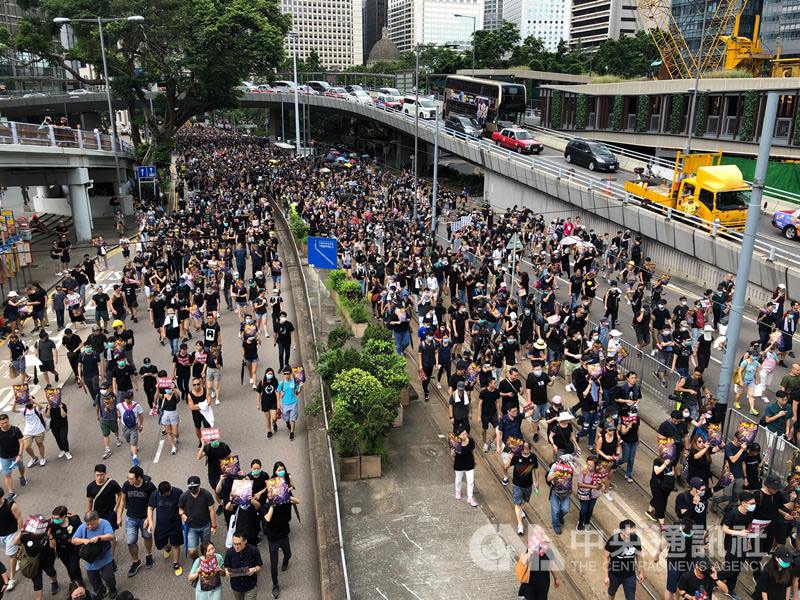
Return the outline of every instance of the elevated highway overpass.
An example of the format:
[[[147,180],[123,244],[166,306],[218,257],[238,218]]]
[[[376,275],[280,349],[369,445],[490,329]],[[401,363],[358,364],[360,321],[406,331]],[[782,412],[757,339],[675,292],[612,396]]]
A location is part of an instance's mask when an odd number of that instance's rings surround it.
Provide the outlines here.
[[[693,217],[646,207],[623,190],[622,173],[614,179],[570,167],[563,160],[559,151],[551,148],[541,156],[522,156],[497,147],[488,140],[472,138],[441,128],[439,139],[440,148],[477,166],[484,172],[484,196],[499,207],[521,205],[543,214],[557,216],[580,214],[589,225],[604,229],[619,227],[639,232],[649,242],[647,251],[662,269],[713,288],[725,273],[736,271],[742,236],[735,232],[713,232],[703,223],[691,223]],[[779,283],[785,283],[791,296],[800,296],[800,258],[795,244],[777,236],[765,221],[759,235],[750,281],[750,302],[764,302]],[[374,105],[366,105],[332,97],[300,95],[300,102],[316,110],[323,110],[363,120],[378,122],[405,136],[414,136],[416,120],[401,113]],[[242,108],[269,109],[273,114],[281,108],[293,110],[294,94],[275,92],[271,93],[245,93],[239,98]],[[435,135],[433,121],[419,120],[420,155],[430,158]],[[73,111],[88,110],[99,102],[98,93],[66,99]],[[0,106],[4,113],[18,102],[6,100]],[[46,98],[33,98],[44,107]]]

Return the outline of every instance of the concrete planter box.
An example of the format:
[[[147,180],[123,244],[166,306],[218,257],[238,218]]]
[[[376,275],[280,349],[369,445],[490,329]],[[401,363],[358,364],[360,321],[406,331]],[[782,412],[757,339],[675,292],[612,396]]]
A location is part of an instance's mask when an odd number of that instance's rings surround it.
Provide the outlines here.
[[[360,457],[339,457],[339,471],[340,479],[344,481],[354,481],[361,478],[361,464]]]
[[[361,479],[372,478],[379,478],[381,475],[381,457],[377,455],[361,455]]]
[[[359,457],[339,457],[339,471],[340,479],[344,481],[355,481],[360,479],[373,478],[379,478],[381,475],[381,460],[380,456],[374,455],[363,455]]]
[[[355,323],[351,318],[348,312],[341,302],[338,293],[334,290],[330,289],[329,292],[331,297],[340,309],[348,326],[356,339],[360,339],[364,336],[368,323]]]
[[[410,396],[409,387],[407,386],[400,390],[400,394],[401,414],[402,412],[402,407],[408,406],[410,403]]]

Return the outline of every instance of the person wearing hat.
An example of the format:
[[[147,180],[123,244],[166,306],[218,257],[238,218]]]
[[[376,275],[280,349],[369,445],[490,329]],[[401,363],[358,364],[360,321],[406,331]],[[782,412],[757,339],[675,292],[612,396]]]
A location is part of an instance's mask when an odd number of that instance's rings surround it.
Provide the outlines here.
[[[784,600],[790,598],[789,592],[793,579],[793,571],[792,566],[795,559],[794,554],[790,548],[782,545],[775,548],[762,571],[756,579],[756,584],[753,597],[759,600]]]
[[[201,488],[201,482],[199,476],[193,475],[187,479],[187,490],[181,496],[178,504],[179,514],[184,525],[187,529],[187,546],[190,559],[199,557],[200,549],[210,542],[212,535],[216,534],[217,528],[217,517],[215,509],[215,499],[209,491]]]
[[[147,506],[147,518],[145,525],[152,533],[155,546],[159,550],[163,550],[165,556],[171,555],[173,572],[177,578],[183,574],[180,553],[184,540],[179,504],[183,491],[173,486],[167,481],[161,481],[157,487],[157,491],[151,494]]]
[[[678,518],[689,518],[693,520],[695,524],[704,528],[706,527],[708,507],[708,503],[706,498],[707,486],[701,477],[691,477],[688,482],[690,489],[683,492],[677,495],[675,501],[675,511]]]
[[[761,489],[755,492],[756,500],[756,508],[753,514],[754,519],[761,523],[762,529],[759,533],[759,548],[763,551],[769,551],[774,544],[779,528],[783,525],[780,513],[788,504],[788,500],[783,492],[784,484],[780,477],[774,474],[770,474],[765,478]],[[755,579],[760,571],[760,565],[754,566]]]
[[[681,575],[678,581],[677,588],[677,595],[678,599],[712,598],[714,589],[718,589],[721,593],[729,593],[728,586],[721,580],[716,568],[706,556],[702,556],[695,561],[693,569]]]

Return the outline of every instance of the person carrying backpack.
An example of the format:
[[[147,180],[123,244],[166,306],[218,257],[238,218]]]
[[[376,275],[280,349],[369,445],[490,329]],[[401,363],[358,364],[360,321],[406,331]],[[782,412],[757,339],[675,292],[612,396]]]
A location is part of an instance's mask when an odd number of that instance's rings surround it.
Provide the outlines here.
[[[139,434],[143,430],[144,410],[133,398],[134,394],[132,390],[128,390],[125,394],[124,400],[117,405],[117,412],[122,425],[122,438],[130,445],[132,457],[132,466],[139,466],[138,452]]]

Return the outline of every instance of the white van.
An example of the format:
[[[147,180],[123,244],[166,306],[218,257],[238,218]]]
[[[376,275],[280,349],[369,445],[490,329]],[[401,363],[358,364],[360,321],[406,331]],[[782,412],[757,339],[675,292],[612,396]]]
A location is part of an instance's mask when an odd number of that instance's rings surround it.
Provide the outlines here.
[[[415,116],[415,106],[416,108],[416,114],[422,119],[434,119],[436,114],[437,108],[434,101],[420,97],[418,101],[418,106],[415,96],[405,96],[403,99],[402,112],[407,115],[411,116]]]

